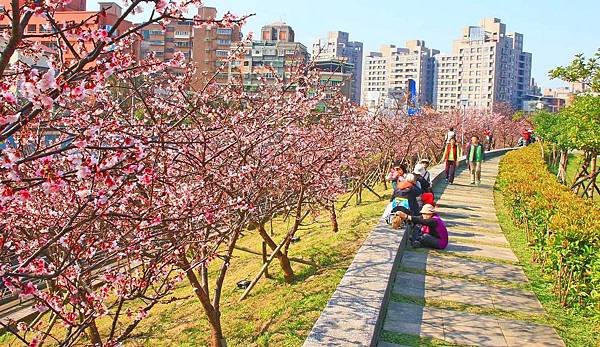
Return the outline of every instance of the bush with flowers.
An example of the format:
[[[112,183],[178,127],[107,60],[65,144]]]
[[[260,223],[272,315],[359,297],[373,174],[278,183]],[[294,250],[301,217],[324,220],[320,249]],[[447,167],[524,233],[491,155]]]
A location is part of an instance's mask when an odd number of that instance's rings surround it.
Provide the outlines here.
[[[552,174],[548,172],[546,165],[541,156],[539,145],[535,144],[509,153],[502,159],[497,183],[503,197],[504,202],[516,224],[523,227],[528,243],[532,247],[535,261],[543,265],[543,270],[553,278],[555,292],[564,306],[582,308],[596,314],[600,313],[600,207],[575,195],[566,187],[560,184]]]

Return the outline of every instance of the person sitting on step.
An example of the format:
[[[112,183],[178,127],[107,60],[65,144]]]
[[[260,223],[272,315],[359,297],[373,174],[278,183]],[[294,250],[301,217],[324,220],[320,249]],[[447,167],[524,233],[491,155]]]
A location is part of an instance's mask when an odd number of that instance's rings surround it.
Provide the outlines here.
[[[391,200],[392,202],[396,197],[407,198],[410,211],[413,214],[417,214],[419,210],[419,206],[417,198],[422,194],[422,190],[416,185],[416,178],[414,174],[408,174],[404,182],[399,182],[396,189],[393,193]],[[398,210],[393,210],[390,212],[394,213]]]
[[[436,249],[445,249],[448,244],[448,232],[444,222],[439,216],[432,205],[426,203],[421,210],[421,216],[407,214],[401,211],[397,211],[392,221],[392,227],[398,228],[406,221],[416,224],[420,224],[422,226],[420,232],[416,232],[411,238],[411,244],[413,248],[426,247]]]

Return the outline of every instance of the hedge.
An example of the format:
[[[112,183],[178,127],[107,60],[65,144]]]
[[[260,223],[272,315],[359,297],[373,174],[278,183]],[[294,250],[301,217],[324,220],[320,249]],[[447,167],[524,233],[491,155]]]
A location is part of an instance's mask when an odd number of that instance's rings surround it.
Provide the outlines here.
[[[513,220],[519,226],[523,228],[534,255],[533,261],[541,263],[545,272],[552,276],[554,288],[563,305],[584,308],[594,314],[600,313],[600,209],[590,201],[576,196],[564,186],[557,182],[556,177],[549,173],[541,155],[540,145],[536,144],[508,153],[501,161],[498,179],[498,187],[508,210],[512,213]]]

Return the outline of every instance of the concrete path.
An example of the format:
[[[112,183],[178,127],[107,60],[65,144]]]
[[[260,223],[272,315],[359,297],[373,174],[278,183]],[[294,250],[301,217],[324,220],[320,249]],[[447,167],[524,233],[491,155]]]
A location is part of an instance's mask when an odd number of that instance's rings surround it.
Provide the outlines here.
[[[454,185],[438,184],[435,192],[441,217],[448,224],[450,242],[447,250],[439,251],[418,249],[414,250],[407,249],[403,256],[396,276],[379,343],[379,347],[396,347],[406,345],[501,346],[564,346],[563,342],[552,327],[545,325],[545,312],[534,293],[528,290],[528,281],[498,224],[493,201],[493,188],[497,174],[499,157],[484,163],[482,170],[482,184],[478,187],[470,185],[469,173],[465,170],[459,172]]]

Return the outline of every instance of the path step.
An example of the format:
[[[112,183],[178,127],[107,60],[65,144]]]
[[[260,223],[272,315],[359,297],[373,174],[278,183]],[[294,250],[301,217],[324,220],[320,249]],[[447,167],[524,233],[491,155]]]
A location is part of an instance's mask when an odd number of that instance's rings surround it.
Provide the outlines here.
[[[531,314],[543,314],[544,310],[533,293],[513,288],[504,288],[476,283],[470,282],[466,280],[454,278],[443,278],[434,276],[404,272],[399,272],[396,278],[393,292],[400,295],[418,298],[433,299],[458,303],[505,311],[522,311]]]
[[[514,254],[509,248],[500,247],[481,244],[463,243],[458,242],[455,240],[450,239],[450,242],[448,246],[444,251],[449,252],[453,252],[467,256],[482,257],[493,259],[497,259],[501,261],[518,262],[518,258]]]
[[[523,321],[509,320],[457,311],[430,307],[407,303],[389,302],[386,318],[383,329],[387,331],[443,340],[455,344],[473,346],[506,346],[511,347],[532,346],[561,347],[565,346],[552,327]]]
[[[527,278],[522,270],[519,266],[506,264],[502,264],[449,256],[440,256],[435,253],[405,252],[402,259],[401,266],[417,270],[425,271],[429,271],[457,276],[475,276],[492,280],[511,282],[520,284],[524,284],[528,282]]]
[[[459,239],[461,243],[467,242],[474,243],[480,242],[487,244],[496,244],[499,246],[508,246],[509,244],[503,234],[486,232],[474,231],[463,231],[455,229],[449,229],[449,237],[454,240]]]

